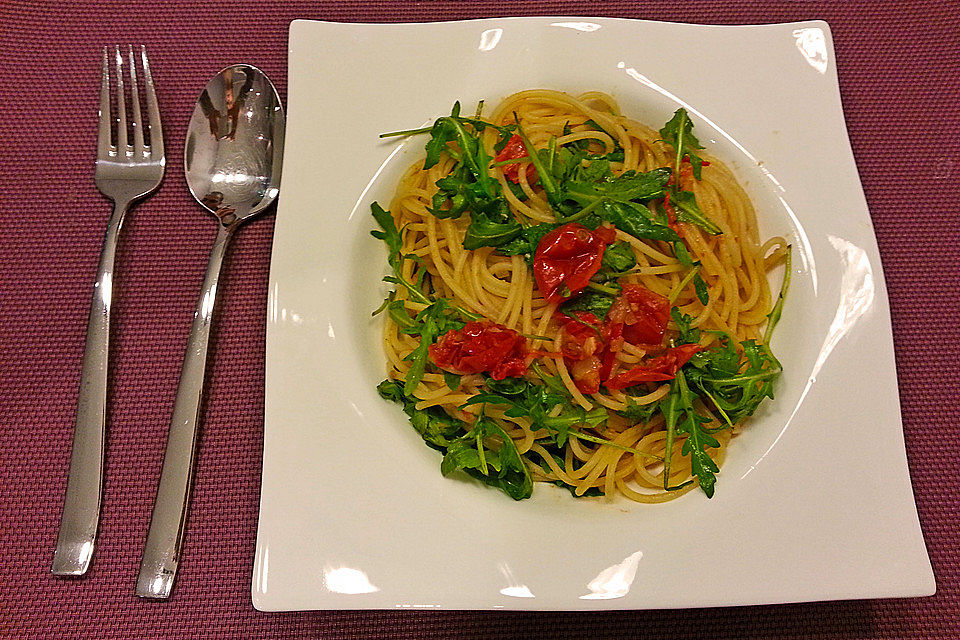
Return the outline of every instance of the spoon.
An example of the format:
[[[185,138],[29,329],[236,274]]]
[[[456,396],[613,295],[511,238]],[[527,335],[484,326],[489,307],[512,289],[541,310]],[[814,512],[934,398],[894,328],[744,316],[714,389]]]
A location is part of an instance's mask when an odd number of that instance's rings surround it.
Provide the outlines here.
[[[171,422],[158,490],[142,558],[136,590],[138,597],[169,598],[178,567],[190,495],[209,337],[222,262],[233,234],[242,222],[262,212],[276,199],[279,189],[285,126],[284,112],[276,88],[262,71],[249,65],[232,65],[216,74],[201,93],[188,126],[184,155],[186,179],[192,196],[218,219],[218,232],[212,250],[188,341]]]

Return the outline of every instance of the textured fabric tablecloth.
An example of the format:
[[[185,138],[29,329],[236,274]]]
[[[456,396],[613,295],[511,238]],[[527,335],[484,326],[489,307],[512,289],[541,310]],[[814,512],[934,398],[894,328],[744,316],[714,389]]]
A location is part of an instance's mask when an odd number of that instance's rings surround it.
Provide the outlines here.
[[[602,638],[671,636],[675,638],[960,638],[960,459],[957,313],[960,263],[960,10],[945,0],[898,2],[499,2],[281,1],[196,3],[186,0],[25,2],[2,0],[0,64],[0,272],[2,337],[0,483],[0,638],[298,637],[513,637]],[[193,101],[210,75],[227,64],[246,61],[265,69],[285,94],[287,27],[295,17],[345,21],[424,21],[536,14],[596,15],[705,23],[757,23],[823,18],[831,24],[848,127],[877,234],[891,301],[906,443],[920,516],[940,590],[933,598],[701,610],[597,613],[367,612],[258,613],[251,605],[250,587],[258,508],[263,424],[265,314],[273,215],[240,230],[224,275],[185,555],[173,599],[165,603],[139,601],[133,593],[142,542],[147,531],[182,355],[215,226],[188,195],[182,172],[182,142]],[[49,571],[67,473],[90,290],[110,206],[93,186],[93,167],[100,46],[128,42],[148,45],[161,100],[169,166],[162,189],[131,212],[123,232],[114,291],[109,425],[105,493],[98,545],[91,571],[81,580],[55,579]]]

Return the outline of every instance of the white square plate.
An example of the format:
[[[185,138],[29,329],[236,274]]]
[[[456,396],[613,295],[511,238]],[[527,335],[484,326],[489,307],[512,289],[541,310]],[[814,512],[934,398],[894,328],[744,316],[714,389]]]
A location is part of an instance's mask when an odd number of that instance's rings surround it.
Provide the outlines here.
[[[887,297],[876,242],[845,129],[829,27],[822,22],[753,26],[707,26],[607,19],[541,17],[426,24],[347,24],[295,21],[290,29],[287,149],[272,261],[268,311],[264,463],[252,602],[260,610],[394,608],[604,609],[714,606],[933,594],[935,587],[914,504],[903,443]],[[680,104],[692,114],[699,139],[734,170],[758,207],[763,235],[784,234],[795,245],[793,283],[773,347],[787,368],[771,401],[732,444],[712,501],[697,492],[659,506],[574,498],[563,489],[537,484],[533,499],[517,502],[474,482],[441,478],[438,453],[425,447],[398,407],[379,399],[374,387],[385,375],[378,320],[369,316],[384,297],[385,248],[371,236],[370,202],[389,203],[399,173],[423,153],[424,138],[380,141],[378,133],[422,125],[444,114],[458,98],[469,109],[482,97],[491,105],[514,91],[534,87],[611,92],[628,115],[658,128]]]

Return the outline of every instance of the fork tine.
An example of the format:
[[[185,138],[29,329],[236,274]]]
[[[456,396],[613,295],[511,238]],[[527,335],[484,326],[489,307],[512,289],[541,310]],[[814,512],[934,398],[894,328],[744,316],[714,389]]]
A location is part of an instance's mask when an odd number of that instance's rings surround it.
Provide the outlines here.
[[[117,148],[118,155],[125,157],[127,150],[127,133],[126,110],[126,104],[124,88],[122,64],[122,56],[118,44],[115,48],[117,84],[116,104],[118,115]]]
[[[106,46],[103,48],[102,63],[102,76],[99,105],[99,122],[97,152],[98,158],[105,159],[109,157],[111,146],[111,117],[110,96],[109,65],[108,50]]]
[[[146,104],[150,125],[150,139],[151,155],[155,158],[162,158],[164,155],[164,145],[158,103],[145,46],[141,45],[141,55],[144,73],[144,79],[146,98]]]
[[[140,159],[143,155],[144,147],[143,122],[142,120],[138,87],[136,67],[132,45],[128,45],[128,61],[130,70],[132,112],[132,124],[134,141],[133,146],[134,156]]]

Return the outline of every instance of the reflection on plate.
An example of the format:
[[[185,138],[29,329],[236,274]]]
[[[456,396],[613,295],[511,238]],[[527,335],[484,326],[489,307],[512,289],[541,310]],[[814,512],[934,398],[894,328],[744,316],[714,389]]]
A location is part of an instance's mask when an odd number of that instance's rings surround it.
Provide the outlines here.
[[[268,311],[265,439],[260,521],[253,584],[254,605],[265,610],[392,607],[558,609],[687,607],[930,594],[935,588],[914,505],[903,445],[887,300],[875,239],[845,130],[828,27],[822,21],[735,28],[587,18],[516,18],[429,24],[362,25],[296,21],[291,26],[287,152],[272,264]],[[774,346],[786,367],[775,401],[757,413],[745,434],[734,441],[721,475],[724,489],[711,502],[697,492],[661,506],[574,499],[566,492],[539,485],[531,500],[516,503],[477,483],[444,479],[438,474],[439,455],[425,447],[397,407],[380,400],[374,389],[385,373],[377,320],[369,316],[383,298],[384,247],[370,237],[369,202],[389,202],[399,174],[422,153],[423,139],[379,141],[378,133],[418,125],[447,112],[454,100],[495,102],[514,91],[530,87],[611,92],[630,116],[647,123],[663,123],[679,105],[692,113],[700,140],[733,169],[758,208],[762,235],[784,234],[795,246],[793,285]]]

